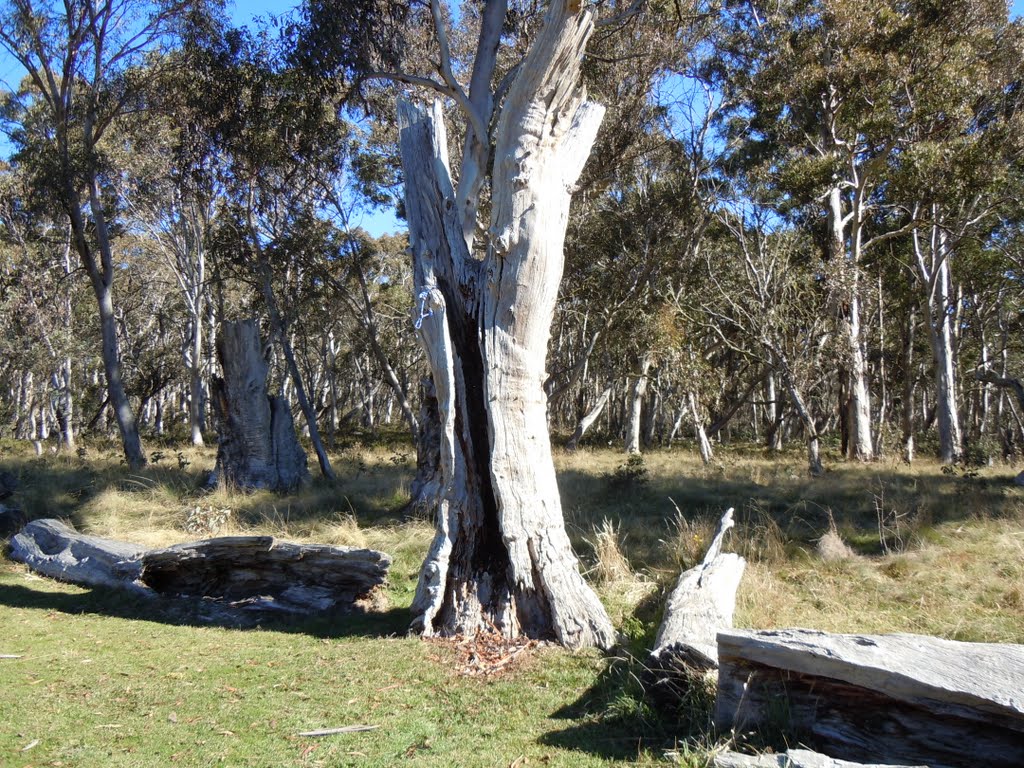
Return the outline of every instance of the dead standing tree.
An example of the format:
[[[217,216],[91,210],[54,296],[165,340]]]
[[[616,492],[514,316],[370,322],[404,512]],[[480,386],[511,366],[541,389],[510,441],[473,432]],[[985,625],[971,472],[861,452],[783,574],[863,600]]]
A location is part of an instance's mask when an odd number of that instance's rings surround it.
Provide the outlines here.
[[[217,338],[217,352],[224,378],[214,377],[211,386],[211,400],[217,424],[218,440],[217,463],[215,473],[219,483],[244,489],[265,488],[277,491],[291,491],[309,478],[306,455],[298,441],[290,409],[284,397],[268,397],[266,382],[268,367],[263,357],[258,328],[255,320],[222,323]]]
[[[446,128],[440,103],[424,106],[400,98],[398,116],[418,314],[416,324],[435,382],[441,422],[442,483],[438,503],[436,535],[423,568],[413,608],[415,629],[425,634],[473,633],[492,626],[507,635],[554,636],[565,645],[610,647],[615,638],[607,613],[581,575],[564,526],[546,422],[545,356],[563,264],[563,244],[572,192],[595,139],[604,109],[586,100],[579,83],[581,58],[594,26],[593,13],[565,0],[552,1],[526,55],[505,79],[508,92],[492,87],[507,8],[505,0],[489,1],[482,7],[479,34],[468,91],[454,78],[440,2],[431,3],[442,81],[396,74],[388,78],[437,90],[458,103],[468,124],[458,179],[451,172]],[[481,210],[488,210],[489,224],[481,227]],[[490,205],[481,206],[488,188]]]

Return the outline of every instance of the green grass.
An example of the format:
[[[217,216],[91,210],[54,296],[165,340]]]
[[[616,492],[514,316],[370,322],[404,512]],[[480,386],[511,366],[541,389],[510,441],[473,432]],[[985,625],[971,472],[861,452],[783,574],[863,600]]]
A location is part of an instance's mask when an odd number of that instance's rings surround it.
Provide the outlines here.
[[[289,538],[376,547],[394,555],[386,604],[374,613],[244,629],[198,623],[187,609],[59,584],[33,576],[16,564],[0,560],[0,653],[22,657],[0,660],[0,766],[78,766],[604,765],[661,763],[671,749],[685,765],[703,766],[720,738],[710,730],[711,693],[695,685],[683,701],[658,699],[640,661],[656,630],[665,593],[680,570],[701,557],[714,523],[726,506],[736,506],[739,523],[728,544],[751,560],[738,597],[738,626],[810,626],[832,631],[918,631],[963,640],[1024,642],[1024,491],[1011,486],[1012,467],[946,474],[934,463],[857,465],[836,463],[823,479],[807,478],[800,454],[768,458],[760,450],[733,451],[706,469],[689,450],[654,452],[631,468],[618,451],[587,450],[555,457],[570,531],[585,566],[627,642],[612,658],[545,647],[523,654],[513,670],[490,679],[460,675],[456,646],[404,636],[418,568],[432,533],[427,521],[401,518],[414,466],[407,448],[350,446],[333,458],[342,482],[336,487],[318,481],[292,497],[201,490],[214,458],[210,450],[163,449],[166,457],[140,474],[128,474],[113,451],[90,447],[85,456],[34,457],[10,442],[0,444],[0,465],[21,481],[16,501],[31,517],[62,516],[83,530],[157,546],[195,538],[185,523],[227,509],[221,533],[259,531]],[[832,522],[858,555],[826,564],[815,554],[815,542]],[[378,730],[316,739],[296,735],[302,731],[355,724],[377,725]]]

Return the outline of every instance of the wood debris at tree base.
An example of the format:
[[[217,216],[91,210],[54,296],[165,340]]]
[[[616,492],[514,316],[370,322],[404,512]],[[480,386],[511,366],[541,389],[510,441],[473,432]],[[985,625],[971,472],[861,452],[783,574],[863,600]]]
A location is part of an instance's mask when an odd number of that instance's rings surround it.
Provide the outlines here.
[[[461,676],[472,677],[494,677],[511,671],[528,656],[530,652],[546,644],[540,641],[523,637],[509,638],[496,631],[489,630],[480,632],[473,636],[442,637],[438,636],[426,637],[423,641],[441,646],[451,648],[455,654],[455,672]]]

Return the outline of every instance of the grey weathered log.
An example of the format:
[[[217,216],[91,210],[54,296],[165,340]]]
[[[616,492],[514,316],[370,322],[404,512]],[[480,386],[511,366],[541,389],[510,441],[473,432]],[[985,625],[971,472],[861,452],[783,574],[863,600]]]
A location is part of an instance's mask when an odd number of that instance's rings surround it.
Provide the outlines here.
[[[728,631],[718,634],[719,674],[715,724],[721,729],[739,732],[781,725],[808,736],[821,751],[842,759],[921,763],[931,766],[986,766],[990,768],[1018,768],[1024,764],[1024,646],[957,642],[918,635],[836,635],[810,630]],[[778,723],[780,712],[786,713],[786,722]]]
[[[145,548],[133,544],[82,534],[56,519],[42,519],[31,522],[10,541],[10,558],[25,564],[32,570],[48,577],[85,586],[118,587],[140,592],[147,591],[135,583],[141,569],[138,561]]]
[[[122,588],[141,595],[210,599],[226,607],[308,614],[323,611],[348,608],[369,597],[375,588],[385,582],[391,561],[387,554],[369,549],[285,542],[269,536],[224,537],[188,543],[153,551],[128,543],[80,534],[58,520],[35,520],[11,541],[11,557],[43,575],[86,586]]]
[[[292,490],[309,478],[306,455],[298,441],[290,409],[283,398],[268,396],[266,385],[268,367],[263,357],[258,328],[255,320],[222,323],[217,338],[217,352],[224,378],[214,376],[211,385],[211,403],[217,424],[218,442],[216,472],[219,483],[244,489]]]
[[[141,556],[141,581],[158,593],[184,597],[206,597],[218,599],[234,605],[305,613],[346,607],[368,597],[374,588],[385,582],[391,561],[388,555],[374,550],[316,544],[300,544],[281,541],[269,536],[235,536],[209,539],[146,552]]]
[[[798,749],[791,749],[784,753],[776,754],[748,755],[735,752],[726,752],[715,755],[712,764],[714,768],[929,768],[925,766],[909,766],[873,763],[867,764],[834,759],[813,751]]]
[[[680,577],[667,603],[662,623],[656,636],[652,659],[660,667],[672,668],[685,667],[701,671],[712,669],[718,666],[717,632],[732,627],[737,590],[745,568],[745,560],[736,553],[722,553],[721,549],[725,534],[734,524],[732,516],[734,510],[730,508],[724,514],[702,563],[684,572]]]

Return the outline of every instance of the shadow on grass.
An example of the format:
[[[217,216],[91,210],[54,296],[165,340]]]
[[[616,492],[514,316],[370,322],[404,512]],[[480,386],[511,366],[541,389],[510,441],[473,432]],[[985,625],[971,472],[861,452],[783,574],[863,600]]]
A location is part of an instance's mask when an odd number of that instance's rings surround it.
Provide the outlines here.
[[[22,585],[0,583],[0,605],[15,608],[40,610],[75,615],[87,614],[128,620],[160,623],[178,626],[216,627],[246,630],[261,630],[300,634],[326,639],[350,637],[379,638],[405,635],[409,625],[409,611],[405,608],[392,608],[382,611],[331,612],[312,617],[295,617],[276,614],[255,613],[222,607],[213,601],[191,600],[180,598],[155,597],[149,598],[120,591],[97,588],[74,593],[34,589]]]
[[[567,750],[583,752],[611,760],[636,760],[645,753],[660,758],[664,752],[675,749],[682,743],[706,746],[713,732],[714,691],[704,678],[684,679],[677,674],[671,675],[650,669],[645,662],[646,654],[639,657],[626,653],[610,660],[593,685],[574,702],[561,708],[551,715],[553,719],[578,721],[576,725],[541,736],[541,743]]]

